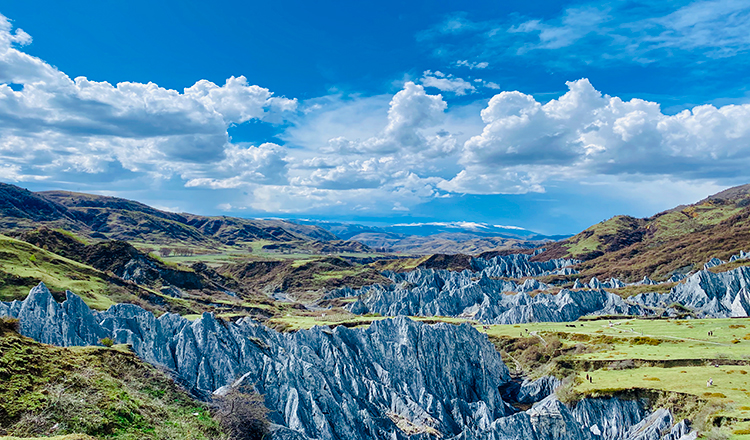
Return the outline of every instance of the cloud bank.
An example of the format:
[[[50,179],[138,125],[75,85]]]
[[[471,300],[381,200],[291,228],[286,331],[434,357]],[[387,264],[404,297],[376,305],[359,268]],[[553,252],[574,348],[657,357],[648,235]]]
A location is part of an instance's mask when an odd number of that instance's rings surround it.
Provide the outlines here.
[[[215,201],[226,209],[249,209],[268,212],[402,212],[430,200],[473,194],[524,194],[567,182],[659,181],[664,182],[720,182],[743,178],[750,163],[750,105],[700,106],[672,115],[665,114],[657,103],[639,99],[626,100],[601,93],[585,78],[568,82],[566,94],[544,102],[520,91],[503,91],[483,100],[474,84],[453,75],[427,70],[417,81],[407,81],[391,96],[347,96],[334,94],[304,101],[278,96],[242,76],[229,78],[222,86],[203,80],[179,92],[150,83],[111,83],[70,77],[44,61],[21,51],[33,39],[0,15],[0,180],[18,182],[45,181],[60,187],[71,182],[125,182],[145,190],[161,181],[177,182],[183,188],[229,194]],[[513,33],[534,34],[538,40],[524,51],[568,46],[589,35],[583,23],[608,22],[600,10],[571,10],[558,22],[526,21],[513,28]],[[284,127],[279,143],[232,143],[226,130],[251,121],[263,121]],[[702,11],[685,9],[666,16],[656,25],[699,32],[693,24]],[[463,19],[445,23],[439,31],[450,35],[477,30],[478,25]],[[452,63],[468,70],[489,68],[490,63],[464,60]],[[731,30],[724,37],[734,52],[745,50]],[[477,78],[474,83],[493,90],[501,86]],[[662,44],[675,44],[664,35]],[[457,95],[465,99],[451,105]]]

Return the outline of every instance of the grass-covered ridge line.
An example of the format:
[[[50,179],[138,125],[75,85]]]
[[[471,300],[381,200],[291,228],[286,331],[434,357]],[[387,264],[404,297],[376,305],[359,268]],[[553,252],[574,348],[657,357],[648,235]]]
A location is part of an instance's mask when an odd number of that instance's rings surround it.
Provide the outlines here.
[[[216,438],[222,433],[207,406],[194,400],[182,390],[163,372],[139,359],[125,347],[78,347],[62,348],[41,344],[16,333],[10,320],[2,320],[0,324],[0,435],[10,435],[18,437],[35,437],[45,435],[85,434],[98,438],[127,439],[165,439],[169,438],[204,439]]]
[[[682,206],[642,219],[625,216],[617,216],[597,224],[568,239],[547,245],[547,250],[534,258],[541,260],[552,258],[569,257],[586,260],[577,267],[586,279],[595,276],[601,279],[616,277],[626,281],[636,281],[646,276],[656,280],[668,279],[673,273],[685,273],[699,269],[711,258],[715,257],[725,260],[742,250],[746,250],[750,241],[750,184],[726,190],[689,206]]]
[[[106,274],[89,266],[69,259],[16,239],[0,234],[0,300],[7,301],[25,298],[30,289],[42,281],[52,290],[59,292],[66,290],[76,291],[90,307],[101,310],[105,309],[115,303],[104,294],[110,289]]]

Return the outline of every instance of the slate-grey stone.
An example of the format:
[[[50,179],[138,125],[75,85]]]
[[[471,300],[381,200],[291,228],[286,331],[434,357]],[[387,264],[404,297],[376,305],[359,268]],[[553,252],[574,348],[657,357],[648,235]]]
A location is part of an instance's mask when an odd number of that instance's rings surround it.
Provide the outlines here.
[[[509,372],[488,337],[468,325],[424,324],[402,317],[377,321],[367,328],[317,327],[283,335],[246,317],[230,324],[207,313],[192,322],[171,313],[156,317],[135,305],[119,304],[104,312],[92,312],[75,293],[68,292],[66,301],[58,305],[43,284],[38,285],[23,302],[3,303],[0,315],[17,315],[22,333],[43,342],[64,346],[96,344],[104,336],[132,345],[135,352],[146,361],[171,368],[179,381],[204,396],[239,381],[253,385],[264,396],[275,439],[302,440],[428,439],[435,432],[445,439],[499,439],[650,440],[653,433],[669,432],[671,414],[657,411],[650,415],[642,402],[613,399],[585,399],[570,409],[550,394],[526,412],[517,413],[500,395],[500,388],[510,380]],[[550,378],[522,385],[519,395],[530,402],[550,393],[557,382]],[[411,423],[415,435],[402,431],[396,423]],[[580,300],[568,293],[561,310]],[[607,292],[594,292],[607,302]],[[675,431],[684,435],[685,426]]]
[[[669,293],[647,293],[636,295],[628,300],[632,303],[652,307],[668,308],[675,303],[694,311],[698,317],[724,318],[729,317],[748,316],[750,312],[750,297],[747,293],[750,289],[750,267],[742,266],[726,272],[716,273],[704,270],[699,271],[671,289]]]

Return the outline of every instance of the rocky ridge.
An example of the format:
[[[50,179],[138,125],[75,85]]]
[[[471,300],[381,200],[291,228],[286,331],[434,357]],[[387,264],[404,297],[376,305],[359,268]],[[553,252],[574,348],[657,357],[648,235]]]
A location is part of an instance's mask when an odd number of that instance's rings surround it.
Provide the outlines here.
[[[629,298],[630,303],[648,307],[668,308],[676,304],[693,311],[700,318],[748,317],[750,313],[750,267],[742,266],[729,271],[716,273],[706,270],[701,270],[689,277],[682,283],[675,286],[667,293],[644,293]]]
[[[585,315],[619,315],[650,316],[664,313],[675,314],[674,306],[689,310],[698,318],[747,317],[750,313],[750,267],[740,267],[726,272],[715,273],[705,270],[699,271],[671,289],[668,293],[642,293],[626,299],[605,290],[618,280],[602,283],[595,279],[586,285],[579,283],[572,289],[563,289],[556,293],[543,292],[548,286],[530,279],[521,284],[482,277],[477,279],[467,272],[460,273],[430,270],[388,275],[396,282],[387,286],[379,285],[367,286],[357,290],[343,289],[336,293],[359,298],[347,308],[355,314],[379,313],[385,316],[445,316],[473,318],[485,324],[517,324],[527,322],[559,322],[574,321]],[[653,285],[646,280],[637,284]]]
[[[626,314],[631,315],[653,313],[633,304],[629,304],[617,295],[601,290],[573,290],[565,289],[555,294],[544,293],[550,286],[533,279],[527,279],[521,284],[511,281],[494,279],[467,271],[461,273],[432,270],[422,270],[399,274],[388,274],[395,284],[368,286],[358,290],[342,289],[335,294],[345,296],[356,296],[359,300],[346,307],[355,314],[378,313],[385,316],[441,316],[470,317],[486,324],[516,324],[526,322],[555,322],[572,321],[589,314],[618,315]],[[537,292],[533,297],[529,292]]]
[[[675,439],[674,435],[688,432],[684,424],[674,425],[670,411],[658,410],[649,414],[644,401],[624,401],[617,399],[585,399],[570,409],[548,393],[551,384],[526,385],[523,395],[532,400],[544,398],[529,410],[517,413],[501,396],[499,388],[510,380],[508,371],[488,338],[467,325],[421,324],[404,317],[380,321],[361,329],[319,327],[294,333],[279,333],[246,318],[230,324],[207,314],[192,322],[171,313],[157,317],[135,305],[119,304],[104,312],[93,312],[71,291],[63,303],[57,304],[42,283],[23,301],[0,303],[0,315],[19,318],[21,333],[39,341],[61,346],[97,344],[105,336],[130,345],[143,360],[173,370],[178,380],[203,397],[239,380],[253,384],[265,397],[277,439],[425,439],[434,436],[456,439],[555,438],[586,439]]]

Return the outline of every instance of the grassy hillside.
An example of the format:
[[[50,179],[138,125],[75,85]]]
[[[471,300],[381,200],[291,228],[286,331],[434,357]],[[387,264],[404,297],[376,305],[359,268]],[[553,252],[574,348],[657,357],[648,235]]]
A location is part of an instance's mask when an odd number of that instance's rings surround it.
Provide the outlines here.
[[[199,253],[215,252],[231,248],[248,250],[251,244],[258,241],[279,242],[297,242],[301,243],[337,240],[336,236],[317,226],[296,224],[285,220],[247,219],[228,217],[210,217],[162,211],[138,202],[120,198],[64,191],[48,191],[35,193],[16,186],[0,183],[0,231],[6,234],[46,226],[50,228],[61,228],[91,239],[108,239],[125,240],[151,247],[172,246],[188,247]],[[342,252],[334,246],[332,252]]]
[[[286,292],[299,301],[313,301],[320,298],[320,293],[333,289],[346,286],[357,288],[367,285],[379,283],[391,283],[375,269],[365,266],[352,264],[341,258],[335,257],[327,257],[318,259],[304,260],[278,260],[256,261],[227,265],[216,269],[221,273],[236,280],[251,289],[267,292]]]
[[[41,344],[19,335],[9,328],[9,321],[0,321],[0,435],[10,435],[18,437],[34,437],[48,435],[85,434],[97,438],[120,439],[214,439],[221,435],[219,427],[204,404],[194,400],[161,371],[140,360],[125,348],[83,347],[60,348]],[[62,439],[90,438],[82,436],[67,436]]]
[[[107,280],[106,274],[91,267],[52,253],[28,243],[5,236],[0,234],[0,300],[6,301],[25,298],[30,289],[42,281],[53,291],[58,293],[67,290],[72,290],[82,296],[89,306],[100,310],[105,309],[114,303],[108,294],[112,292],[113,287]]]
[[[730,189],[689,206],[681,206],[646,219],[618,216],[595,225],[568,239],[548,245],[545,252],[535,257],[536,261],[552,258],[569,257],[587,260],[579,268],[586,277],[595,276],[602,278],[613,276],[623,279],[634,281],[646,275],[654,279],[664,279],[675,273],[683,273],[700,268],[712,257],[726,259],[742,250],[750,249],[750,184]]]
[[[193,297],[174,298],[159,291],[157,285],[139,284],[124,280],[114,272],[128,261],[119,250],[134,251],[127,243],[120,242],[100,243],[89,246],[79,242],[79,249],[88,250],[92,263],[99,265],[99,269],[16,239],[0,234],[0,301],[22,300],[27,296],[30,290],[41,281],[46,284],[58,301],[64,300],[64,290],[70,290],[79,295],[88,306],[98,310],[104,310],[116,303],[134,303],[157,314],[167,311],[183,314],[193,314],[221,309],[221,304],[211,305],[214,299],[209,294],[200,292]],[[197,277],[196,273],[183,269],[179,270],[169,268],[161,272],[172,282],[189,281]],[[57,231],[49,231],[46,237],[68,236]],[[67,241],[57,244],[62,245],[76,240],[68,237]],[[141,270],[145,277],[149,275],[147,271]],[[160,283],[163,279],[157,278],[154,283]],[[234,304],[226,307],[234,311]],[[192,276],[186,279],[182,274]]]
[[[619,395],[626,397],[648,397],[672,408],[678,417],[688,417],[700,430],[707,431],[719,426],[725,434],[737,439],[750,438],[747,430],[750,418],[750,319],[657,320],[630,319],[613,321],[605,320],[581,321],[571,323],[533,323],[518,325],[495,325],[485,330],[501,352],[508,366],[536,376],[551,374],[567,379],[570,385],[558,391],[563,397],[576,399],[585,396]],[[706,386],[708,379],[713,379],[713,387]]]

